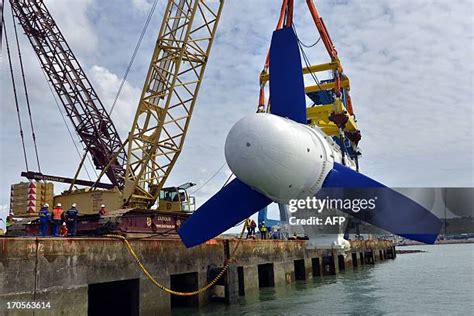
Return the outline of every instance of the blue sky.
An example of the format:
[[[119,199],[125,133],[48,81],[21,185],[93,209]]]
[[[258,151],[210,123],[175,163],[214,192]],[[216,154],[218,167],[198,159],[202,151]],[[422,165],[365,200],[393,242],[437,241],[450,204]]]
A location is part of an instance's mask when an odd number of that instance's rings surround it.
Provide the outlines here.
[[[388,1],[315,1],[337,48],[346,73],[351,80],[351,93],[358,121],[363,137],[360,145],[362,153],[361,171],[389,186],[409,187],[474,186],[473,146],[472,142],[474,117],[473,106],[473,5],[471,1]],[[239,118],[256,110],[258,91],[258,78],[278,16],[281,0],[227,0],[200,94],[191,123],[184,150],[167,183],[171,185],[192,181],[202,185],[224,162],[224,143],[227,132]],[[115,1],[91,0],[44,0],[106,107],[110,107],[151,5],[151,0],[119,0]],[[43,172],[56,175],[73,176],[79,159],[33,52],[25,36],[20,34]],[[0,207],[8,209],[10,184],[22,180],[19,175],[24,167],[6,58],[3,45],[0,79],[1,86],[0,139]],[[123,139],[130,128],[162,17],[165,1],[160,1],[112,118]],[[298,1],[295,10],[295,22],[300,39],[309,45],[318,39],[318,35],[304,1]],[[217,176],[196,194],[198,203],[202,203],[222,185],[230,173],[226,166]],[[329,58],[320,42],[307,52],[312,63],[326,62]],[[30,161],[33,166],[33,148],[25,115],[24,126]],[[9,5],[4,9],[8,30],[12,31]]]

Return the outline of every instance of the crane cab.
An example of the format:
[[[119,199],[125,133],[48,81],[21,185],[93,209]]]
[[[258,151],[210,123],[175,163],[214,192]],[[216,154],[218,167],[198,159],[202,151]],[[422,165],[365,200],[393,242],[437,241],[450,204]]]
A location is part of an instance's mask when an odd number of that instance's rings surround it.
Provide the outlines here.
[[[195,197],[190,195],[187,190],[197,184],[188,182],[177,187],[167,187],[161,189],[159,199],[158,210],[162,211],[181,212],[193,212],[195,209]]]

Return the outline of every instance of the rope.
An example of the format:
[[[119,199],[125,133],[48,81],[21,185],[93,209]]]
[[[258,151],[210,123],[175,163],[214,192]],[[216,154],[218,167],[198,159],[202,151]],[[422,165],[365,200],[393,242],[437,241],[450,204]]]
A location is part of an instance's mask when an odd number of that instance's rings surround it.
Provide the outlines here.
[[[149,272],[136,253],[132,247],[129,241],[124,236],[112,234],[113,235],[104,235],[107,237],[118,239],[122,241],[130,254],[135,260],[138,265],[142,271],[151,282],[157,287],[161,290],[169,294],[181,296],[191,296],[199,294],[207,290],[216,284],[218,280],[222,277],[229,267],[235,260],[235,256],[243,237],[247,225],[247,221],[246,221],[241,232],[236,246],[233,250],[229,259],[225,261],[223,268],[215,278],[203,287],[195,291],[187,292],[183,292],[175,291],[163,285],[156,280]]]
[[[112,113],[120,96],[122,90],[130,70],[134,62],[136,56],[141,45],[142,40],[145,34],[156,7],[158,0],[155,0],[152,6],[148,15],[145,23],[139,38],[137,42],[133,53],[120,84],[119,88],[115,97],[109,113],[109,115],[112,115]]]
[[[20,136],[21,138],[24,157],[26,167],[27,171],[29,170],[26,150],[23,131],[19,107],[17,94],[15,81],[12,63],[11,56],[7,34],[6,25],[4,22],[3,15],[2,16],[2,23],[4,30],[7,53],[12,83],[16,109],[17,113],[17,117],[20,131]]]
[[[34,146],[35,153],[38,170],[41,174],[41,170],[37,145],[35,131],[33,123],[29,98],[27,86],[25,76],[24,69],[21,52],[16,24],[14,19],[14,15],[13,10],[11,10],[12,24],[13,24],[16,41],[18,55],[21,72],[26,101],[30,124]]]

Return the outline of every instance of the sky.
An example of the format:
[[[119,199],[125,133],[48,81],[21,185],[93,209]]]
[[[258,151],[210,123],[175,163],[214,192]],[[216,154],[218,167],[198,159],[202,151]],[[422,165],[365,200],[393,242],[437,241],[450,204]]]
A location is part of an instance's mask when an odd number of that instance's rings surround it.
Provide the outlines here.
[[[474,14],[472,1],[389,0],[353,1],[315,1],[337,49],[346,74],[351,79],[351,95],[362,138],[360,145],[362,156],[360,163],[363,173],[389,186],[398,187],[472,187],[474,183],[473,130]],[[258,79],[278,17],[281,0],[226,0],[220,24],[183,151],[166,185],[177,185],[190,181],[197,183],[196,199],[200,205],[221,187],[230,174],[227,165],[205,185],[201,186],[225,163],[224,152],[225,137],[234,123],[245,115],[255,112],[258,99]],[[110,109],[153,0],[44,0],[47,6],[107,109]],[[80,145],[76,135],[71,139],[32,48],[18,26],[42,170],[46,174],[72,177],[80,160],[73,143]],[[25,169],[5,48],[3,41],[0,74],[0,212],[5,216],[9,203],[10,184],[25,180],[19,174]],[[112,117],[121,136],[124,140],[132,122],[163,14],[165,1],[160,0]],[[319,36],[304,1],[297,1],[294,19],[298,36],[306,44],[313,44]],[[36,169],[29,125],[24,99],[20,97],[20,108],[31,169]],[[312,64],[328,62],[329,58],[321,42],[306,51]],[[9,5],[5,6],[4,12],[9,39],[14,39]],[[20,82],[18,63],[14,62],[16,81]],[[56,194],[65,188],[57,185]],[[89,172],[93,178],[95,173],[90,166]],[[80,177],[88,179],[84,171]]]

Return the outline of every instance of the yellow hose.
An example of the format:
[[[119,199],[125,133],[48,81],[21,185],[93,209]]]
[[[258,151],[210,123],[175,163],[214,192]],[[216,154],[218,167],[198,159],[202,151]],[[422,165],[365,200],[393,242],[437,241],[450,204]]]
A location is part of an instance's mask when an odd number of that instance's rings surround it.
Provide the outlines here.
[[[230,259],[226,260],[224,265],[222,269],[216,277],[210,282],[203,287],[195,291],[189,292],[181,292],[175,291],[161,284],[151,275],[135,252],[130,243],[124,236],[118,235],[105,235],[105,237],[108,237],[122,240],[131,255],[136,261],[140,268],[150,281],[156,286],[167,293],[180,296],[191,296],[196,295],[205,291],[214,285],[224,274],[228,269],[230,265],[235,259],[235,255],[238,248],[242,240],[245,230],[247,226],[247,222],[246,220],[241,232],[236,246],[233,250]]]

